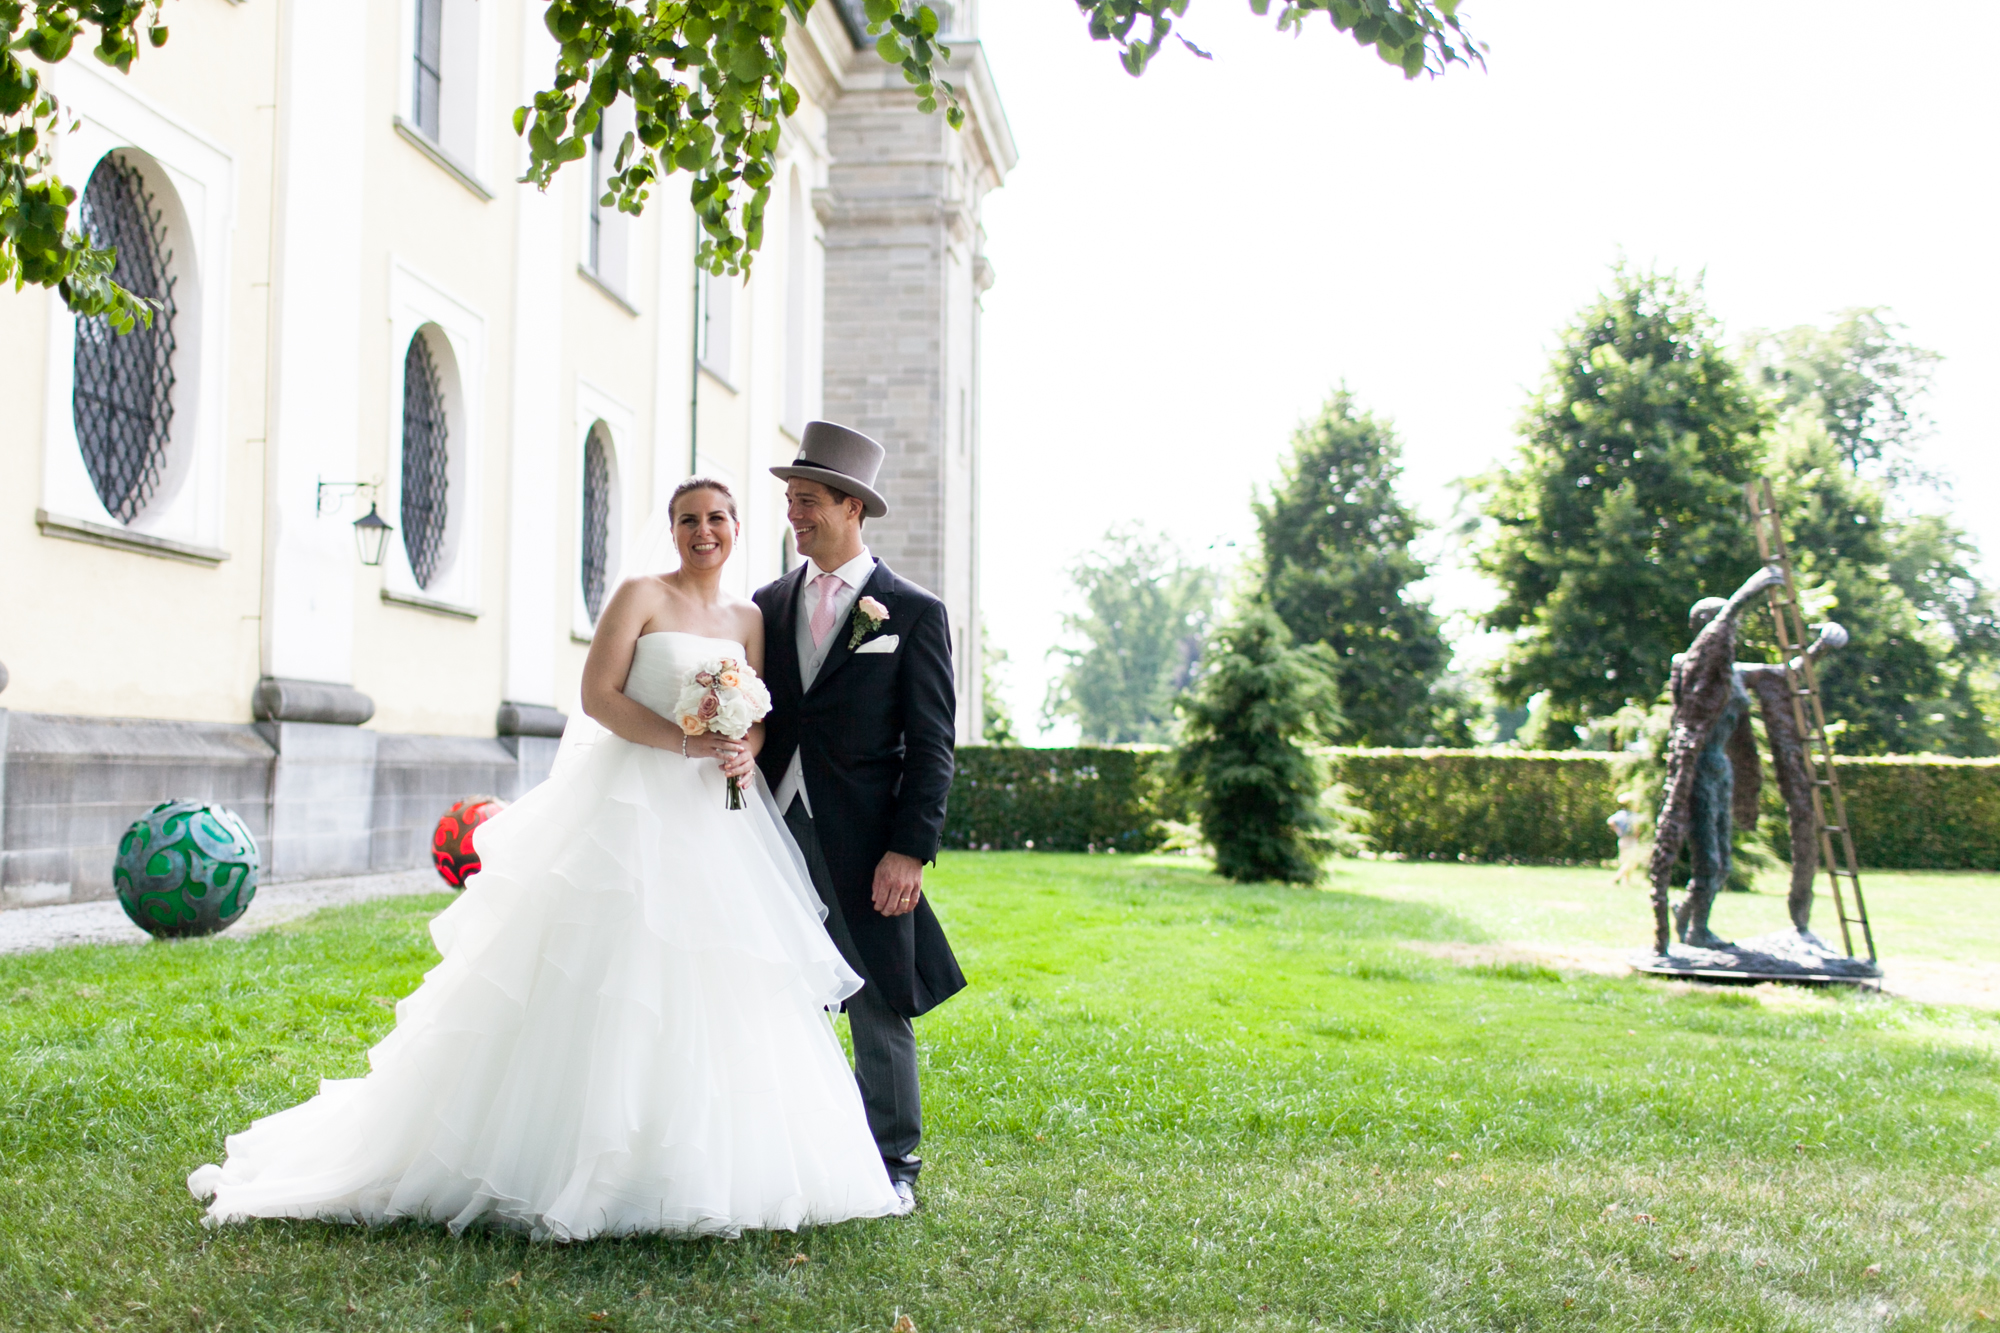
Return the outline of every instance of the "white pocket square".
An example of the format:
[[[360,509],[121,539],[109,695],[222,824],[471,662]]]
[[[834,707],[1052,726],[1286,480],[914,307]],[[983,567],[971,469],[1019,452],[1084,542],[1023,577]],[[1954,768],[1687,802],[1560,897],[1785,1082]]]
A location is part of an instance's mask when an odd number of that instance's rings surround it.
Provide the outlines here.
[[[854,650],[856,655],[875,653],[893,653],[899,647],[899,636],[887,635],[865,641]]]

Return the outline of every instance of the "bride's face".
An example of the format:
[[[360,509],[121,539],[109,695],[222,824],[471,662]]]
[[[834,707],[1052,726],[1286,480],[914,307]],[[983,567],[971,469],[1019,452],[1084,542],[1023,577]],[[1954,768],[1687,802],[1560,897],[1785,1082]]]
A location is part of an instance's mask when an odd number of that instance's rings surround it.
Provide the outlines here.
[[[688,492],[675,505],[675,540],[684,568],[699,570],[719,569],[732,553],[738,525],[731,515],[727,498],[716,491],[704,489]]]

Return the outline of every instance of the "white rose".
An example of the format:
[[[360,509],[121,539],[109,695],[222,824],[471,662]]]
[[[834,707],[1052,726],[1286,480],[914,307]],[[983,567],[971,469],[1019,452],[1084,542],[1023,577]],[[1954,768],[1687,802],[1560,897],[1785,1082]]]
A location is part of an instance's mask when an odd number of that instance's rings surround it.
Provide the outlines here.
[[[746,702],[739,697],[723,699],[718,713],[711,723],[712,729],[722,734],[739,739],[746,734],[751,724],[756,720]]]

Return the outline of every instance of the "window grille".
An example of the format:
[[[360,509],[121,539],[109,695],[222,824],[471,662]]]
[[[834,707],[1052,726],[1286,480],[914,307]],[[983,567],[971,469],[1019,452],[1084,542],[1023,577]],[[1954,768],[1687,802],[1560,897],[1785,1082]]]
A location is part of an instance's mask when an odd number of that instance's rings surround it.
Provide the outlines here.
[[[426,337],[421,330],[412,340],[405,359],[402,444],[401,513],[404,545],[418,587],[426,589],[436,573],[443,551],[448,515],[448,427],[441,378]]]
[[[121,522],[130,524],[145,508],[161,486],[172,424],[176,310],[162,213],[146,190],[140,170],[121,158],[108,156],[99,163],[88,181],[81,208],[81,228],[94,246],[115,248],[114,280],[136,295],[158,301],[150,327],[138,322],[128,334],[117,334],[103,315],[77,319],[74,354],[73,416],[80,449],[97,494],[107,510]]]
[[[434,141],[440,137],[441,72],[441,41],[443,21],[443,0],[416,0],[416,30],[414,46],[414,86],[413,101],[414,119],[419,129]]]
[[[607,575],[611,495],[610,455],[601,429],[592,429],[586,440],[584,454],[582,545],[582,585],[589,618],[593,625],[597,622],[603,605]]]

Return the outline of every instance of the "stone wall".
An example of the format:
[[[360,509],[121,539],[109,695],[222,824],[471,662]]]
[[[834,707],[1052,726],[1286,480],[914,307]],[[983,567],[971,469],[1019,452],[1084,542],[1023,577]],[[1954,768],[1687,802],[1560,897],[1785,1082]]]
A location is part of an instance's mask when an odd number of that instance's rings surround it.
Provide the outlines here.
[[[266,878],[273,881],[418,867],[428,862],[430,830],[449,805],[469,795],[489,794],[511,801],[541,781],[552,764],[559,741],[544,737],[464,738],[381,733],[350,726],[294,722],[235,724],[77,717],[0,711],[0,908],[108,898],[112,895],[111,870],[119,838],[134,819],[165,799],[213,800],[237,812],[258,840]]]

